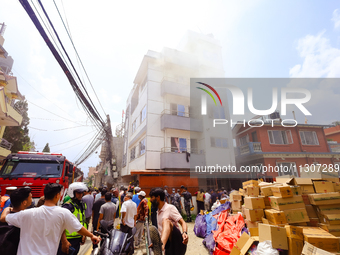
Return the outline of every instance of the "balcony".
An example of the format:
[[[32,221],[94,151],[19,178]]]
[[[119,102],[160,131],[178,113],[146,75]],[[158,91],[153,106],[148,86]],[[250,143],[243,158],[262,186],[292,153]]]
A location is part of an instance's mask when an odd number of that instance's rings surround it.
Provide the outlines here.
[[[340,153],[340,143],[329,141],[328,144],[331,152],[336,153]]]
[[[250,154],[258,152],[262,152],[261,143],[262,142],[249,142],[248,144],[237,147],[238,151],[238,156],[243,155]]]
[[[173,129],[184,130],[189,131],[202,132],[202,125],[201,120],[197,119],[190,118],[189,116],[190,116],[188,112],[181,112],[168,110],[164,110],[162,113],[161,118],[161,130],[169,129]]]
[[[177,147],[164,147],[166,148],[162,148],[160,156],[160,168],[163,169],[190,169],[190,161],[193,159],[196,165],[199,161],[199,165],[205,165],[205,156],[204,151],[199,151],[196,149],[190,149],[192,150],[186,149],[181,149],[179,153]],[[189,162],[187,162],[187,155],[186,151],[190,153]]]
[[[14,109],[10,104],[8,99],[4,92],[4,88],[1,88],[0,91],[0,126],[20,126],[23,118],[21,114],[18,110]]]
[[[0,138],[0,159],[3,159],[8,156],[11,152],[11,148],[13,144],[8,142],[8,141],[2,138]]]
[[[185,97],[190,97],[190,88],[189,84],[190,80],[189,78],[181,77],[164,77],[161,83],[161,96],[163,96],[167,94],[170,94]]]

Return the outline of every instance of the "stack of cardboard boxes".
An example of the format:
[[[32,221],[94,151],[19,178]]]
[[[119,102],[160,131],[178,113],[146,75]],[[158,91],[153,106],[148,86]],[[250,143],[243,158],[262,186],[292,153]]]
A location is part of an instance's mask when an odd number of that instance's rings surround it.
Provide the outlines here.
[[[232,191],[234,192],[230,193],[230,197],[231,205],[232,210],[234,213],[241,212],[242,208],[242,195],[237,191]]]
[[[245,218],[245,222],[253,238],[257,237],[260,242],[271,239],[273,248],[285,250],[288,250],[288,254],[301,254],[305,241],[317,248],[321,249],[334,253],[340,251],[339,241],[340,233],[340,184],[338,178],[329,180],[318,178],[307,178],[305,179],[288,177],[290,178],[277,178],[277,183],[263,183],[252,180],[243,183],[243,187],[235,197],[235,201],[240,201],[240,194],[244,195],[244,205],[242,205],[242,212]],[[240,206],[240,202],[231,203],[238,213]]]

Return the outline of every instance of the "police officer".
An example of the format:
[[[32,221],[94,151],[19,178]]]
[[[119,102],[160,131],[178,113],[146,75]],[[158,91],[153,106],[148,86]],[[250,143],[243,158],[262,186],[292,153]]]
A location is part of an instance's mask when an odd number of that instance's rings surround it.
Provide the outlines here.
[[[71,211],[85,228],[88,228],[86,220],[85,211],[87,207],[86,203],[82,202],[82,198],[85,191],[87,191],[87,188],[85,184],[81,182],[75,182],[70,185],[68,191],[68,195],[72,198],[61,207],[63,207]],[[85,236],[81,236],[76,232],[71,233],[67,230],[65,230],[65,234],[70,246],[75,249],[74,255],[78,254],[81,245],[85,243]],[[62,255],[66,254],[61,251],[61,246],[59,244],[58,255]]]
[[[181,187],[182,191],[182,195],[184,198],[184,205],[187,217],[187,222],[191,222],[192,221],[191,218],[191,213],[190,209],[192,204],[193,206],[192,197],[192,196],[190,192],[188,192],[186,187],[182,185]],[[190,203],[191,200],[191,205]]]

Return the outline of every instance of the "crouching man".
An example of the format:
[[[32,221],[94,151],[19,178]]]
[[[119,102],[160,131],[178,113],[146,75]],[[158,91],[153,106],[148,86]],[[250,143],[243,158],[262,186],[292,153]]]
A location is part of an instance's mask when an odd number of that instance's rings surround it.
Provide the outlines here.
[[[186,252],[188,241],[187,226],[181,215],[175,206],[165,202],[165,193],[163,189],[159,188],[156,188],[150,191],[150,201],[154,206],[158,208],[157,214],[158,230],[160,236],[160,240],[162,244],[162,249],[165,253],[167,255],[173,254],[184,255]],[[157,240],[152,237],[152,232],[153,230],[150,226],[150,232],[151,236],[152,242],[151,246],[155,247]],[[179,223],[182,228],[182,233],[180,230]]]

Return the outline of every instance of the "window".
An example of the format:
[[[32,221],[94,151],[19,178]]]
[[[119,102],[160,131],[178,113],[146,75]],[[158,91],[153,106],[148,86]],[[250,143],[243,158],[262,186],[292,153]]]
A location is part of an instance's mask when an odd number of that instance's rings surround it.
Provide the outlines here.
[[[197,139],[190,139],[191,153],[198,154],[198,146]]]
[[[224,108],[221,106],[213,106],[213,115],[214,119],[225,119],[225,115]]]
[[[185,116],[185,106],[183,105],[171,103],[171,113],[172,115]]]
[[[274,130],[268,130],[269,140],[270,144],[292,144],[293,142],[290,129],[286,131]]]
[[[252,138],[252,142],[258,142],[258,139],[256,131],[251,133]]]
[[[211,147],[224,148],[228,148],[228,140],[225,138],[219,138],[211,137]]]
[[[137,126],[136,125],[136,119],[132,124],[132,135],[136,130]]]
[[[140,113],[140,123],[142,123],[146,118],[146,106],[144,106],[144,107]]]
[[[187,151],[187,142],[185,138],[183,138],[171,137],[171,152],[183,152]]]
[[[249,137],[248,134],[240,138],[239,139],[240,146],[246,145],[249,141]]]
[[[298,177],[298,175],[296,167],[296,163],[294,162],[278,162],[277,164],[280,168],[278,172],[279,177],[280,176],[285,175],[293,175],[297,177]]]
[[[302,144],[305,145],[319,145],[319,144],[316,132],[314,131],[299,131],[301,139]]]
[[[140,154],[138,155],[143,155],[145,152],[145,146],[146,138],[145,138],[139,142]]]
[[[130,161],[134,160],[136,157],[136,152],[135,154],[136,150],[136,146],[134,147],[130,150]]]

